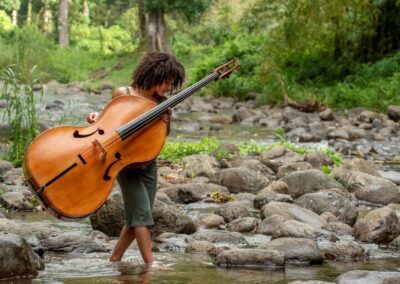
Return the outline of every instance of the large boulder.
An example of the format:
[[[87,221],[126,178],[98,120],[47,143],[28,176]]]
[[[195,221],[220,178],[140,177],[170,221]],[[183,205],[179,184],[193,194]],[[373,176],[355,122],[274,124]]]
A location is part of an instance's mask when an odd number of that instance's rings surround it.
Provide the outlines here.
[[[0,196],[0,205],[9,210],[24,211],[33,211],[36,209],[35,208],[32,203],[30,203],[28,199],[22,193],[18,192],[6,192]]]
[[[278,238],[287,237],[304,238],[315,239],[321,237],[326,238],[330,238],[332,234],[328,231],[320,228],[317,228],[309,224],[302,222],[294,220],[288,220],[284,221],[276,231],[272,232],[272,236],[274,239]]]
[[[368,242],[382,244],[387,244],[394,240],[398,236],[400,235],[400,225],[399,220],[395,212],[391,209],[387,207],[384,207],[373,210],[368,213],[362,218],[357,221],[354,226],[354,231],[356,238],[364,242]]]
[[[212,182],[219,184],[228,188],[229,192],[234,193],[239,193],[243,192],[256,193],[261,189],[268,185],[269,181],[267,177],[264,176],[253,170],[247,168],[241,167],[236,168],[231,168],[223,169],[217,172],[211,179]]]
[[[170,232],[182,234],[193,234],[196,230],[196,225],[194,221],[185,213],[181,210],[175,206],[166,204],[156,199],[153,210],[153,217],[155,225],[152,230],[152,234],[156,236],[164,232]]]
[[[109,236],[113,236],[115,237],[119,235],[124,225],[124,210],[122,194],[119,192],[113,192],[100,209],[90,216],[90,221],[93,229],[100,231],[104,233]]]
[[[378,271],[355,270],[353,271],[349,271],[342,274],[335,279],[335,283],[340,284],[350,284],[348,283],[355,284],[391,284],[400,283],[400,272]]]
[[[325,212],[330,212],[334,215],[341,221],[352,226],[357,218],[357,209],[354,203],[347,198],[341,194],[332,190],[324,190],[319,192],[304,194],[293,203],[304,208],[306,208],[320,215]]]
[[[261,211],[261,219],[265,219],[273,215],[279,215],[284,217],[290,220],[295,220],[309,224],[316,228],[322,228],[327,226],[327,222],[317,214],[309,210],[296,205],[287,203],[279,202],[270,202],[263,207]]]
[[[183,165],[185,173],[189,177],[203,176],[210,177],[216,173],[218,168],[221,166],[215,157],[204,154],[193,155],[184,157],[182,161],[183,161]]]
[[[193,239],[207,241],[213,243],[222,243],[232,245],[244,246],[248,245],[247,241],[241,233],[237,232],[224,231],[207,229],[200,229],[200,230],[196,232],[192,235]]]
[[[310,170],[300,171],[291,173],[281,179],[284,182],[288,185],[288,189],[289,193],[293,198],[297,198],[304,194],[319,191],[323,189],[337,188],[341,189],[342,185],[319,170],[312,169]]]
[[[257,266],[266,267],[283,267],[285,263],[284,255],[280,252],[275,250],[257,249],[234,249],[230,250],[227,250],[220,253],[216,256],[215,263],[219,266],[229,267],[236,266],[246,266],[259,267]]]
[[[349,172],[345,174],[344,173],[340,175],[339,180],[346,187],[348,191],[353,192],[358,199],[373,203],[383,204],[384,205],[391,203],[400,203],[400,189],[392,182],[386,179],[375,176],[365,173],[355,171],[357,172]]]
[[[323,262],[323,257],[316,242],[314,240],[303,238],[292,238],[288,237],[286,238],[281,238],[275,239],[268,243],[264,248],[271,250],[276,250],[283,253],[287,263],[301,263],[314,264]]]
[[[210,183],[190,183],[186,184],[181,184],[172,186],[177,190],[178,200],[181,203],[186,203],[184,204],[201,201],[206,198],[209,193],[218,192],[223,193],[227,193],[229,192],[227,188],[223,186]],[[168,192],[171,189],[163,189]]]
[[[27,243],[24,239],[17,235],[13,234],[0,233],[0,279],[14,278],[19,277],[29,277],[36,276],[39,270],[44,270],[44,263],[36,253],[32,249]]]
[[[68,232],[56,236],[47,238],[48,239],[43,240],[43,246],[49,251],[59,252],[64,253],[68,253],[72,252],[77,253],[103,252],[109,251],[109,249],[101,245],[92,238],[81,233],[73,232]]]
[[[231,203],[227,203],[220,206],[214,213],[223,217],[225,222],[229,223],[230,222],[238,218],[243,217],[249,217],[250,215],[249,211],[244,206]]]
[[[388,107],[388,117],[394,121],[400,121],[400,105],[392,105]]]

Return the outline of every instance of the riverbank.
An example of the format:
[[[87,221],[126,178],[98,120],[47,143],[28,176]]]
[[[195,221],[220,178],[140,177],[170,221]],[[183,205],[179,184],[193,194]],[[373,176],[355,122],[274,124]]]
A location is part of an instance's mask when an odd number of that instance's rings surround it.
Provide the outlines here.
[[[375,113],[359,109],[344,111],[325,110],[319,113],[303,113],[291,108],[275,109],[258,106],[254,100],[242,102],[226,99],[192,97],[175,109],[170,140],[193,140],[213,134],[224,142],[254,139],[257,143],[266,144],[278,140],[274,134],[278,133],[294,143],[305,143],[331,145],[345,156],[345,163],[338,168],[323,151],[301,154],[281,145],[261,152],[242,155],[229,143],[224,144],[230,155],[220,161],[211,154],[190,155],[177,162],[159,161],[159,174],[157,199],[153,213],[156,224],[153,229],[155,255],[165,265],[175,270],[165,272],[158,269],[144,274],[137,249],[133,245],[121,266],[108,264],[107,259],[122,225],[123,215],[121,195],[117,184],[104,206],[90,218],[76,223],[65,223],[39,211],[37,204],[29,202],[30,194],[23,179],[22,170],[5,161],[0,162],[2,218],[0,218],[0,245],[4,247],[23,244],[23,249],[0,255],[3,260],[16,261],[23,252],[30,251],[31,259],[17,266],[6,263],[5,267],[27,267],[23,272],[10,270],[11,276],[28,275],[35,281],[71,281],[63,271],[65,266],[74,279],[111,282],[123,279],[139,283],[141,274],[151,275],[153,283],[165,281],[187,283],[193,274],[200,281],[208,277],[212,283],[240,283],[251,282],[286,283],[297,280],[349,281],[342,278],[355,279],[368,283],[374,277],[383,283],[384,279],[400,279],[398,268],[400,239],[400,180],[397,168],[399,132],[400,126],[395,114]],[[54,126],[58,117],[83,120],[84,114],[100,109],[101,104],[108,100],[107,90],[98,95],[75,91],[70,86],[47,88],[46,93],[50,95],[40,103],[42,127]],[[358,273],[357,269],[370,270],[372,274]],[[238,130],[239,139],[232,129]],[[322,168],[330,169],[327,174]],[[383,274],[377,271],[392,272]]]

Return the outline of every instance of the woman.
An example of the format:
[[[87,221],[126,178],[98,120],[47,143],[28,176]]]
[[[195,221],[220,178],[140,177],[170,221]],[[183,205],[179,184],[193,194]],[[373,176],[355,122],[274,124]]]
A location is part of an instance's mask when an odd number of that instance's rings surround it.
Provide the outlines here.
[[[125,215],[125,224],[121,232],[117,243],[110,258],[110,261],[120,261],[130,244],[136,239],[140,251],[144,261],[147,264],[152,264],[154,260],[152,253],[152,245],[149,227],[155,224],[152,215],[152,209],[155,197],[157,185],[157,170],[156,161],[154,160],[141,168],[129,166],[122,170],[117,178],[120,185],[124,201]],[[185,74],[184,68],[178,60],[172,55],[164,53],[150,53],[142,59],[138,66],[133,73],[131,86],[118,88],[112,93],[112,98],[124,95],[133,95],[140,96],[158,103],[160,103],[167,99],[164,95],[168,92],[180,88],[184,80]],[[89,123],[93,123],[98,117],[100,113],[95,112],[89,114],[87,119]],[[171,111],[162,117],[169,127]]]

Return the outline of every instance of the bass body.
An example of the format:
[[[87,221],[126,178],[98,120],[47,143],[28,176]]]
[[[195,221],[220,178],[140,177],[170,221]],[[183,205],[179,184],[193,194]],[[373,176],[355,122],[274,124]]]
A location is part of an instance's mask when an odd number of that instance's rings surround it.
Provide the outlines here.
[[[40,202],[58,218],[75,220],[88,216],[98,209],[105,201],[109,195],[117,175],[125,166],[132,164],[143,164],[152,160],[158,155],[164,145],[167,132],[167,125],[160,117],[154,120],[124,140],[116,130],[156,106],[154,102],[138,96],[122,96],[114,99],[108,103],[96,122],[86,127],[66,126],[55,127],[40,134],[28,147],[24,160],[24,173],[34,193],[39,196]]]

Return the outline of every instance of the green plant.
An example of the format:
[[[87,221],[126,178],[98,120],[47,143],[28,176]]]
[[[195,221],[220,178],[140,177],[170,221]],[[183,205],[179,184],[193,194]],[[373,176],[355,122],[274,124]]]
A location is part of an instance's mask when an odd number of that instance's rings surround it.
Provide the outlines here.
[[[17,166],[21,165],[24,154],[30,142],[35,138],[38,133],[39,128],[36,104],[38,98],[34,91],[33,86],[39,82],[35,78],[35,67],[30,70],[29,80],[24,84],[17,77],[13,68],[8,68],[1,71],[0,79],[5,82],[1,91],[1,98],[6,100],[6,110],[4,114],[4,120],[9,127],[7,133],[5,142],[11,142],[11,147],[7,148],[8,149],[5,156],[6,159],[11,161]],[[39,98],[40,99],[43,94],[41,91]]]

